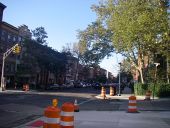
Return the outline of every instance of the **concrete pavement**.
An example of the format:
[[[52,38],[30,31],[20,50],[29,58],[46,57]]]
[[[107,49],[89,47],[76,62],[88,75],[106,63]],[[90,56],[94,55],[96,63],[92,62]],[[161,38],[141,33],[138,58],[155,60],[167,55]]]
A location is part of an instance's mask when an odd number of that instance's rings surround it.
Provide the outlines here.
[[[149,112],[133,113],[129,113],[122,111],[111,111],[113,112],[105,111],[101,112],[91,111],[82,111],[84,112],[76,113],[75,116],[76,120],[75,123],[75,127],[78,128],[136,128],[152,128],[150,127],[157,128],[166,128],[170,127],[170,123],[166,122],[170,119],[169,113],[170,115],[170,112],[156,112],[158,113],[153,112]]]
[[[144,100],[145,96],[141,96],[137,97],[137,109],[139,113],[128,113],[127,111],[128,107],[128,100],[127,100],[130,95],[126,94],[122,94],[121,96],[111,96],[107,95],[108,101],[110,97],[111,98],[127,101],[122,103],[118,111],[81,111],[81,105],[80,108],[80,112],[74,113],[74,119],[75,117],[74,126],[76,128],[136,128],[152,128],[150,127],[157,128],[169,128],[170,126],[170,121],[169,123],[170,117],[170,104],[168,107],[168,105],[163,107],[158,105],[155,105],[156,102],[161,100],[164,101],[170,101],[169,99],[157,99],[153,101],[146,101]],[[43,117],[40,118],[35,120],[27,123],[21,126],[15,127],[18,128],[42,128],[43,126]],[[95,97],[100,97],[100,95],[99,95]],[[83,102],[79,104],[83,105]]]
[[[170,111],[170,98],[162,98],[154,97],[154,101],[152,97],[151,96],[151,100],[145,100],[145,96],[136,96],[137,108],[140,111]],[[128,106],[128,103],[129,97],[133,95],[134,94],[123,94],[120,96],[114,96],[106,95],[106,100],[111,100],[109,99],[116,100],[124,101],[125,102],[121,103],[118,110],[121,111],[127,110]],[[104,99],[100,96],[102,95],[97,95],[96,98],[100,99]]]
[[[74,122],[74,127],[77,128],[169,128],[170,126],[170,121],[169,123],[170,117],[170,112],[161,112],[145,111],[138,113],[128,113],[124,111],[80,111],[82,112],[75,113],[74,116],[75,121]],[[42,122],[41,122],[43,119],[43,117],[40,118],[36,120],[21,126],[15,127],[18,128],[42,128],[43,126]]]

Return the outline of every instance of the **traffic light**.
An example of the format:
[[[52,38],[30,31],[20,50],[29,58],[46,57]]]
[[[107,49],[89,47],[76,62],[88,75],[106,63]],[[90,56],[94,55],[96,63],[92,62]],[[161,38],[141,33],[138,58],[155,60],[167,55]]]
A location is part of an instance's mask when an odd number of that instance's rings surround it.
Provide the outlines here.
[[[15,46],[15,48],[13,50],[13,51],[15,54],[19,54],[21,51],[21,47],[19,45]]]

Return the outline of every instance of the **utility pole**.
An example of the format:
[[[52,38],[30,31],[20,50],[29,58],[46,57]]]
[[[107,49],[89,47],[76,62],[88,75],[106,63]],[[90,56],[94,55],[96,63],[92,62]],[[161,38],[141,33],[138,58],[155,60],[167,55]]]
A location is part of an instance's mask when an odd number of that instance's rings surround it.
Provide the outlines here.
[[[157,83],[157,67],[161,64],[159,63],[154,63],[155,65],[155,73],[154,82],[153,95],[153,101],[154,99],[155,88],[155,84]]]
[[[1,78],[1,82],[0,91],[5,91],[5,84],[4,71],[5,64],[5,60],[11,52],[13,52],[17,54],[20,53],[21,47],[20,48],[19,44],[15,44],[14,46],[9,49],[4,53],[3,54],[2,65]]]
[[[1,86],[0,90],[3,91],[5,90],[4,85],[4,64],[5,58],[3,53],[2,67],[1,80]]]
[[[121,85],[121,75],[120,77],[121,69],[121,63],[117,63],[119,64],[119,91],[118,96],[121,96],[121,91],[120,93],[121,89],[120,87]]]

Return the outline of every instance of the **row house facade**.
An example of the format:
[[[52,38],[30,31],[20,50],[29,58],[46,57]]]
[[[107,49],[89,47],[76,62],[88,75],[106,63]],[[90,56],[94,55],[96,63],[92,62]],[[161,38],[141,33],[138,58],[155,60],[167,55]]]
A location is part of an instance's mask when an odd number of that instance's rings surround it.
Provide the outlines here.
[[[1,3],[0,4],[0,69],[2,69],[2,62],[3,54],[9,49],[17,43],[19,43],[21,46],[21,42],[25,39],[23,38],[31,38],[31,33],[27,26],[25,25],[19,26],[18,28],[8,23],[3,21],[3,13],[6,6]],[[5,59],[5,63],[4,74],[5,80],[7,83],[7,85],[10,81],[10,83],[14,83],[15,79],[14,77],[16,73],[17,67],[17,65],[19,62],[20,55],[16,55],[12,53]]]

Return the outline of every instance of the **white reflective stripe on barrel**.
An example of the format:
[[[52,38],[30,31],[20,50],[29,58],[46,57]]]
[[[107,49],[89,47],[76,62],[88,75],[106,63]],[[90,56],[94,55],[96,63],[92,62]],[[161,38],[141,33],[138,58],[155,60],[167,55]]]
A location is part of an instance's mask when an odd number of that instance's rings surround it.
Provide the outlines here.
[[[66,112],[62,111],[61,114],[61,116],[74,116],[74,112]]]
[[[61,126],[73,126],[74,124],[74,122],[68,122],[60,121]]]
[[[59,124],[60,122],[60,118],[52,118],[44,117],[44,119],[43,119],[45,123],[54,124]]]
[[[136,100],[129,100],[129,103],[136,103]]]
[[[136,106],[128,106],[129,109],[136,109]]]

